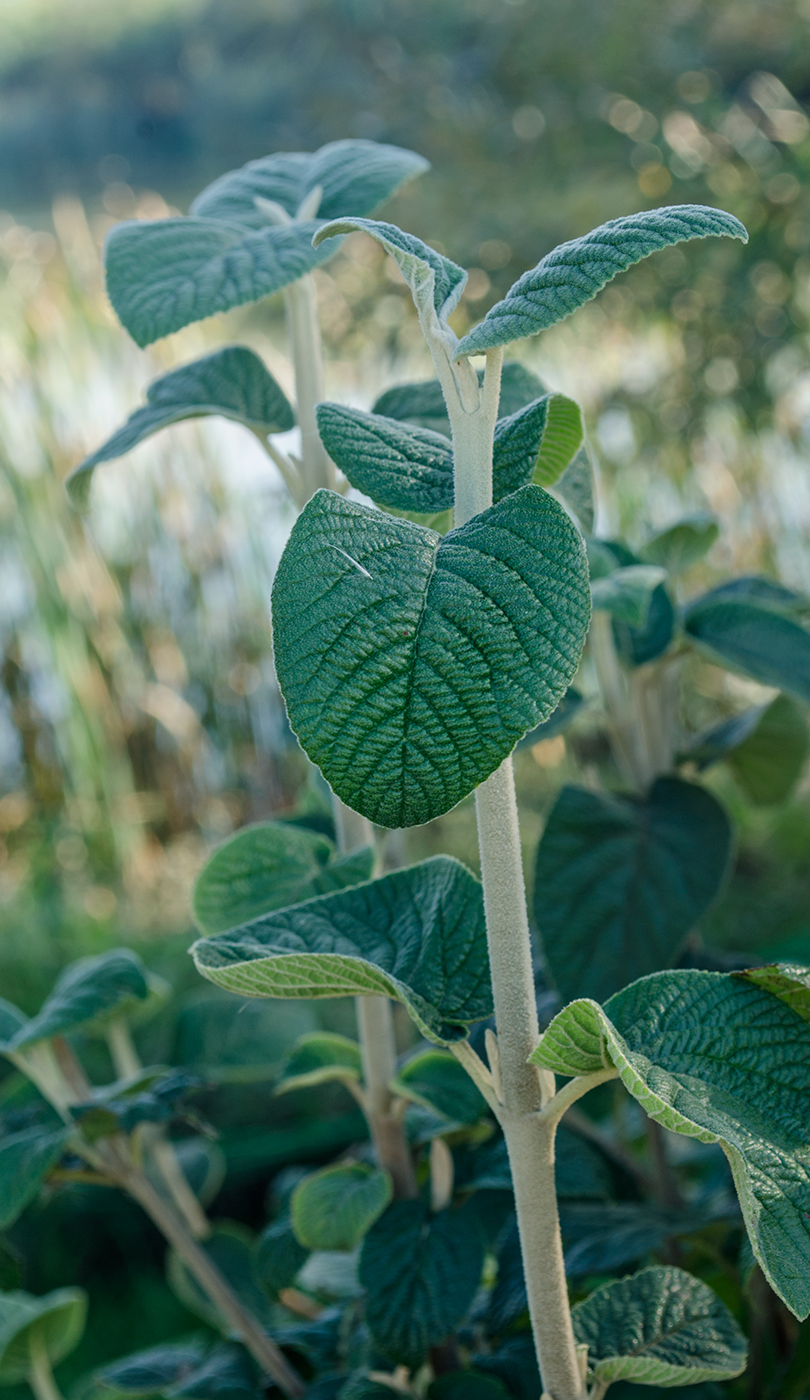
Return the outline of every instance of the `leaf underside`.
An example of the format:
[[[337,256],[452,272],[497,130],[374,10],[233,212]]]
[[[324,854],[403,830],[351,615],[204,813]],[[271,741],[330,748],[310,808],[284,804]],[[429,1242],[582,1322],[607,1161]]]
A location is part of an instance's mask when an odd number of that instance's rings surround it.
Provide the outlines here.
[[[344,217],[323,226],[314,234],[313,245],[322,251],[324,243],[337,236],[356,231],[367,233],[377,240],[397,265],[412,293],[414,301],[421,318],[432,313],[442,321],[446,320],[458,304],[467,281],[466,271],[415,236],[404,232],[394,225],[365,218]]]

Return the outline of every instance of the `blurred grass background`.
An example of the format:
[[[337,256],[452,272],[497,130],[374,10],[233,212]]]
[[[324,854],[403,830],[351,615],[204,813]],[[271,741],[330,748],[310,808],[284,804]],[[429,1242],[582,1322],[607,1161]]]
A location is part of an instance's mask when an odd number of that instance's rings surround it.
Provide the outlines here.
[[[60,487],[66,472],[137,404],[151,377],[230,338],[254,345],[291,392],[279,303],[242,309],[139,352],[115,323],[103,293],[98,251],[113,221],[183,211],[201,186],[227,169],[277,149],[308,149],[347,135],[410,145],[430,158],[434,171],[396,198],[389,215],[472,270],[456,325],[460,333],[555,243],[616,215],[672,201],[720,203],[746,222],[752,242],[674,248],[632,271],[561,328],[516,350],[551,384],[583,402],[599,465],[601,526],[635,541],[693,507],[717,512],[725,531],[693,586],[758,568],[810,590],[810,185],[810,4],[805,0],[676,0],[665,8],[642,0],[572,0],[563,7],[546,0],[212,0],[4,1],[0,4],[0,768],[0,982],[3,994],[32,1010],[66,960],[125,940],[191,986],[187,889],[209,846],[239,825],[300,802],[307,768],[288,731],[273,679],[267,604],[273,569],[293,518],[280,481],[252,439],[230,423],[180,424],[99,473],[88,520],[70,513]],[[386,384],[431,373],[409,300],[375,245],[355,236],[317,276],[329,361],[328,396],[368,406]],[[724,947],[810,949],[810,794],[804,785],[787,807],[753,812],[717,780],[743,827],[734,877],[703,932]],[[527,856],[558,783],[590,762],[587,739],[518,761]],[[761,690],[696,663],[688,719],[694,727]],[[408,838],[412,857],[440,848],[477,860],[470,804]]]

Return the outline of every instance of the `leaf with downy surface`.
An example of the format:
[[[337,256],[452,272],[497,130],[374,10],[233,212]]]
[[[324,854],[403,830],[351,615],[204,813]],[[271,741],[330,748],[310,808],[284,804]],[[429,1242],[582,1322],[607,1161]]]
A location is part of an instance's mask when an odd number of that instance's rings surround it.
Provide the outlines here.
[[[706,555],[719,536],[719,524],[715,517],[702,513],[686,517],[648,539],[640,552],[642,562],[661,566],[666,572],[674,574],[685,572]]]
[[[443,393],[438,379],[396,385],[382,393],[372,406],[372,413],[411,423],[450,435],[450,425]],[[539,378],[517,361],[505,361],[502,370],[498,413],[500,418],[512,415],[548,392]],[[484,370],[478,370],[479,385],[483,383]]]
[[[424,1105],[452,1121],[466,1124],[476,1122],[488,1112],[486,1102],[464,1068],[452,1054],[438,1049],[432,1049],[417,1053],[401,1067],[390,1085],[393,1092],[416,1103]]]
[[[20,1290],[0,1294],[0,1384],[13,1384],[29,1378],[32,1366],[31,1344],[44,1350],[52,1366],[75,1349],[83,1333],[87,1314],[87,1296],[82,1288],[60,1288],[40,1297]]]
[[[311,1252],[301,1244],[297,1238],[290,1217],[271,1223],[261,1234],[256,1242],[254,1253],[254,1272],[265,1291],[273,1298],[277,1298],[280,1292],[292,1285]]]
[[[4,1229],[15,1221],[24,1209],[37,1195],[44,1180],[62,1155],[69,1133],[69,1129],[34,1126],[0,1138],[0,1229]]]
[[[229,1342],[222,1342],[215,1346],[191,1374],[181,1376],[164,1391],[165,1400],[178,1400],[182,1397],[187,1397],[191,1400],[263,1400],[264,1388],[260,1381],[255,1364],[243,1346]]]
[[[571,686],[547,720],[528,732],[516,745],[516,750],[521,750],[553,737],[566,730],[587,702],[577,689]]]
[[[523,274],[504,297],[488,311],[483,321],[461,340],[455,355],[471,355],[529,336],[560,322],[596,295],[613,277],[656,251],[683,241],[712,236],[731,236],[747,242],[748,236],[743,224],[726,212],[701,205],[678,205],[651,210],[610,221],[578,239],[564,243],[545,256],[536,267]]]
[[[726,757],[727,764],[746,796],[756,805],[769,805],[784,802],[789,798],[802,773],[810,746],[807,721],[800,706],[787,695],[779,695],[767,707],[763,707],[756,725]]]
[[[810,1022],[810,966],[785,962],[747,969],[733,975],[762,988],[775,995],[806,1021]]]
[[[452,1333],[467,1311],[478,1288],[484,1261],[484,1241],[473,1214],[463,1207],[432,1213],[425,1200],[395,1200],[366,1235],[360,1257],[359,1278],[367,1293],[365,1317],[374,1342],[382,1354],[394,1362],[415,1369],[424,1362],[427,1351]]]
[[[199,971],[211,981],[240,995],[297,998],[384,994],[402,1002],[424,1035],[439,1043],[465,1037],[468,1024],[491,1015],[492,1005],[481,885],[459,861],[441,855],[364,884],[266,915],[233,931],[196,942],[192,950]]]
[[[709,595],[690,604],[684,613],[685,635],[717,664],[739,671],[766,685],[771,685],[810,703],[810,633],[792,617],[773,608],[745,600],[726,598],[719,601]]]
[[[358,1083],[362,1077],[362,1064],[360,1048],[356,1042],[338,1034],[326,1032],[313,1032],[299,1038],[288,1053],[273,1091],[278,1094],[331,1081],[339,1081],[345,1083]]]
[[[629,667],[641,666],[655,659],[667,649],[673,639],[676,619],[674,607],[664,584],[660,583],[652,590],[646,620],[641,626],[636,626],[614,615],[613,620],[614,643],[623,662]],[[605,577],[618,565],[621,570],[640,565],[640,560],[620,540],[590,540],[587,544],[592,579]]]
[[[176,1381],[195,1372],[204,1358],[206,1347],[202,1339],[191,1339],[186,1342],[167,1343],[135,1353],[106,1366],[96,1374],[96,1379],[113,1390],[136,1396],[147,1396],[160,1394]]]
[[[726,1306],[705,1283],[678,1268],[654,1267],[603,1286],[573,1309],[572,1318],[576,1340],[588,1347],[588,1368],[595,1381],[608,1383],[621,1379],[666,1386],[730,1379],[744,1371],[747,1359],[746,1339]]]
[[[66,489],[76,505],[83,505],[87,499],[94,468],[99,464],[122,456],[161,429],[182,420],[207,416],[221,416],[243,424],[257,433],[265,435],[287,432],[295,426],[294,413],[282,390],[256,354],[246,347],[235,345],[224,348],[170,372],[149,385],[146,392],[147,404],[133,413],[125,424],[78,466],[66,480]]]
[[[221,844],[205,864],[194,886],[192,905],[195,920],[203,933],[217,933],[244,923],[264,913],[304,901],[370,879],[375,855],[371,846],[344,856],[338,856],[333,842],[326,837],[305,828],[278,821],[269,821],[249,825]]]
[[[714,797],[700,786],[674,778],[659,778],[644,799],[597,793],[569,785],[563,788],[549,816],[536,858],[534,912],[551,972],[564,1000],[586,995],[601,1000],[632,980],[673,963],[683,942],[718,893],[728,865],[732,834],[727,816]]]
[[[748,709],[728,719],[711,726],[697,735],[687,748],[680,753],[678,761],[695,763],[701,772],[716,762],[724,758],[754,731],[764,711],[765,706],[756,706]]]
[[[632,984],[601,1007],[589,1000],[574,1001],[552,1020],[531,1060],[564,1075],[579,1075],[613,1064],[624,1084],[649,1115],[667,1129],[706,1142],[719,1142],[728,1157],[753,1252],[772,1288],[800,1319],[810,1314],[810,1148],[807,1127],[807,1105],[810,1086],[810,1025],[788,1005],[769,991],[733,975],[692,970],[657,973]]]
[[[454,496],[453,453],[449,441],[442,434],[375,414],[330,403],[320,403],[316,409],[319,434],[328,454],[350,483],[381,505],[396,510],[430,513],[452,508]]]
[[[581,411],[578,404],[560,394],[546,394],[507,417],[499,418],[495,427],[493,450],[493,500],[497,501],[531,481],[545,488],[553,485],[566,469],[582,442]]]
[[[534,466],[532,478],[535,484],[545,487],[561,484],[561,479],[575,458],[583,443],[584,432],[581,409],[578,403],[560,393],[553,393],[548,396],[548,410],[543,434]],[[496,445],[498,441],[498,432],[496,427]]]
[[[457,305],[467,282],[466,271],[430,247],[418,238],[401,230],[394,225],[363,218],[344,218],[334,220],[317,230],[313,238],[313,246],[319,250],[325,241],[355,231],[365,232],[377,240],[396,264],[411,291],[420,319],[436,317],[445,322]]]
[[[0,998],[0,1049],[5,1050],[29,1022],[29,1019],[19,1008]]]
[[[309,1250],[335,1250],[348,1252],[356,1248],[391,1201],[393,1190],[391,1178],[387,1171],[373,1168],[361,1163],[349,1163],[328,1167],[304,1179],[294,1190],[291,1199],[291,1220],[297,1239]]]
[[[668,1210],[649,1202],[610,1202],[595,1206],[589,1203],[565,1204],[561,1210],[561,1229],[565,1246],[565,1267],[567,1276],[573,1280],[596,1274],[614,1272],[645,1259],[648,1255],[663,1248],[673,1240],[695,1234],[708,1224],[710,1218],[706,1212]]]
[[[82,959],[69,965],[36,1016],[26,1022],[8,1042],[8,1048],[14,1051],[23,1049],[39,1041],[81,1029],[92,1031],[102,1027],[115,1018],[133,1011],[148,998],[150,990],[147,972],[140,958],[128,949],[116,949],[106,953]]]
[[[635,628],[643,628],[648,621],[653,593],[667,576],[665,570],[657,566],[640,564],[617,569],[604,577],[594,580],[591,585],[592,602],[594,610],[607,611],[616,619]]]
[[[388,828],[421,824],[449,810],[497,768],[523,734],[551,715],[576,671],[589,619],[590,599],[582,539],[563,510],[545,491],[530,484],[445,536],[357,505],[329,492],[318,492],[299,516],[277,570],[272,597],[276,667],[291,724],[306,752],[346,804]]]

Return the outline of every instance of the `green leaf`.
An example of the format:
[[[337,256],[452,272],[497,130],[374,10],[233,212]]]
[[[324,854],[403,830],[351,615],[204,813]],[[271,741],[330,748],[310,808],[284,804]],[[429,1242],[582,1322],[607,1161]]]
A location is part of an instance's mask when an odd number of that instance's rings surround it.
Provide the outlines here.
[[[191,948],[199,971],[211,981],[240,995],[301,998],[385,994],[403,1003],[423,1034],[439,1043],[464,1038],[468,1023],[487,1018],[492,1009],[481,886],[465,867],[452,858],[440,856],[361,885],[264,916],[231,932],[199,941]]]
[[[629,667],[641,666],[661,655],[671,643],[675,628],[675,610],[666,588],[662,582],[652,590],[646,622],[640,626],[635,626],[616,616],[613,617],[613,633],[615,645],[622,660]],[[588,540],[588,550],[592,579],[605,577],[617,565],[622,569],[639,565],[639,559],[620,541]]]
[[[437,379],[397,385],[387,390],[372,405],[373,413],[438,431],[449,437],[451,430],[441,386]],[[539,378],[517,361],[506,361],[502,369],[498,415],[504,417],[511,416],[547,392]],[[479,384],[483,384],[484,370],[479,370],[478,375]]]
[[[271,1320],[271,1306],[254,1272],[254,1242],[249,1231],[242,1225],[228,1221],[217,1221],[210,1236],[200,1243],[240,1300],[262,1325],[267,1326]],[[167,1279],[172,1289],[182,1304],[213,1328],[228,1335],[231,1327],[173,1249],[167,1258]]]
[[[728,1309],[706,1284],[678,1268],[646,1268],[635,1275],[603,1286],[573,1309],[572,1320],[577,1341],[588,1346],[589,1371],[598,1383],[622,1379],[665,1386],[730,1379],[744,1371],[747,1359],[746,1340]]]
[[[295,425],[294,413],[282,390],[256,354],[245,346],[229,346],[175,370],[151,383],[146,390],[147,405],[135,411],[126,423],[72,472],[64,484],[75,504],[86,504],[93,470],[99,464],[122,456],[162,428],[185,419],[216,415],[234,420],[263,435],[286,432]]]
[[[761,604],[730,598],[716,601],[709,595],[691,604],[686,610],[684,622],[686,635],[717,663],[743,673],[762,683],[788,692],[810,703],[810,634],[791,617]]]
[[[734,601],[753,603],[788,616],[800,616],[810,610],[810,598],[771,579],[757,575],[746,575],[726,581],[701,597],[699,603]]]
[[[374,1379],[368,1372],[355,1372],[340,1389],[338,1400],[392,1400],[392,1396],[396,1400],[398,1387]]]
[[[567,1276],[574,1280],[597,1274],[616,1272],[663,1248],[677,1238],[697,1233],[711,1222],[712,1216],[705,1208],[700,1212],[667,1210],[646,1202],[611,1202],[596,1205],[588,1203],[567,1204],[561,1208],[561,1229],[565,1246],[565,1267]]]
[[[466,1313],[477,1290],[484,1261],[484,1241],[472,1215],[463,1208],[432,1214],[423,1199],[394,1201],[365,1237],[360,1257],[359,1276],[367,1295],[365,1310],[366,1321],[376,1346],[390,1361],[416,1369],[424,1362],[427,1351],[451,1334]]]
[[[496,423],[493,450],[493,499],[497,501],[531,481],[543,487],[552,486],[562,474],[581,445],[583,432],[580,405],[560,394],[546,394]]]
[[[18,1051],[37,1042],[80,1029],[95,1030],[112,1020],[133,1010],[150,995],[148,976],[140,958],[128,949],[116,949],[106,953],[78,960],[67,967],[37,1015],[22,1026],[8,1043],[9,1050]]]
[[[13,1222],[37,1195],[43,1182],[62,1154],[69,1134],[67,1128],[54,1129],[34,1126],[0,1138],[0,1229],[4,1229]]]
[[[561,1074],[576,1075],[613,1064],[629,1092],[639,1101],[648,1115],[668,1129],[705,1142],[719,1142],[728,1157],[753,1251],[774,1291],[800,1319],[810,1314],[810,1151],[807,1134],[807,1105],[810,1086],[810,1027],[792,1008],[767,990],[729,974],[686,970],[653,974],[610,998],[604,1009],[590,1001],[575,1001],[554,1018],[531,1059]]]
[[[96,1374],[96,1379],[113,1390],[137,1396],[159,1395],[177,1380],[195,1371],[202,1361],[205,1353],[205,1343],[200,1339],[191,1339],[187,1342],[167,1343],[135,1353],[106,1366]]]
[[[534,468],[533,481],[540,486],[562,485],[561,480],[582,446],[584,434],[581,409],[578,403],[562,394],[554,393],[549,396],[547,418],[540,448]]]
[[[14,1005],[0,998],[0,1048],[5,1049],[29,1023],[29,1018]]]
[[[389,827],[418,825],[446,812],[493,772],[523,734],[552,713],[576,671],[589,618],[589,591],[582,539],[560,506],[545,492],[531,484],[444,536],[319,491],[298,518],[277,571],[272,596],[276,665],[291,724],[304,748],[345,803],[374,821]]]
[[[348,1252],[356,1248],[392,1199],[393,1188],[388,1171],[371,1168],[359,1162],[328,1167],[306,1178],[295,1189],[291,1198],[291,1217],[294,1231],[300,1243],[310,1250],[335,1250]]]
[[[362,1064],[359,1044],[345,1037],[330,1032],[313,1032],[299,1038],[290,1051],[282,1067],[274,1092],[278,1094],[331,1081],[340,1081],[346,1083],[357,1083],[362,1077]]]
[[[679,205],[648,211],[610,221],[582,237],[560,245],[542,259],[538,265],[521,276],[504,298],[488,311],[483,321],[461,340],[455,355],[470,355],[529,336],[558,323],[595,296],[616,275],[656,251],[683,241],[711,236],[731,236],[747,242],[748,236],[743,224],[726,212],[700,205]]]
[[[666,577],[665,571],[658,566],[639,564],[617,569],[605,576],[592,582],[591,589],[593,609],[609,612],[615,618],[636,628],[643,628],[648,621],[653,593]]]
[[[390,1086],[396,1094],[429,1108],[451,1121],[467,1124],[476,1122],[488,1112],[486,1102],[460,1063],[451,1053],[435,1049],[417,1053],[400,1069]]]
[[[257,197],[278,204],[292,217],[318,186],[322,192],[316,213],[323,219],[333,219],[345,215],[369,213],[411,179],[430,169],[429,162],[412,151],[367,140],[341,140],[327,144],[314,153],[278,153],[251,162],[218,178],[197,197],[191,207],[191,213],[237,222],[246,227],[261,228],[267,219],[255,202]]]
[[[725,757],[754,731],[764,711],[765,706],[756,706],[748,709],[701,732],[679,756],[679,762],[693,762],[701,771]]]
[[[393,225],[363,218],[343,217],[326,224],[313,235],[313,247],[320,249],[325,240],[354,231],[363,231],[376,239],[395,262],[411,291],[420,319],[433,316],[445,322],[457,305],[467,281],[467,273],[455,263],[440,254],[416,237],[401,230]]]
[[[309,1251],[297,1239],[291,1220],[287,1217],[268,1225],[256,1241],[254,1256],[254,1272],[265,1291],[273,1298],[277,1298],[279,1293],[293,1284],[297,1275],[309,1256]]]
[[[273,820],[247,826],[220,845],[203,868],[195,884],[191,903],[195,919],[203,933],[217,933],[246,922],[262,914],[367,880],[373,874],[374,850],[368,847],[344,857],[337,857],[334,844],[326,837],[305,828]]]
[[[565,731],[587,702],[577,689],[571,685],[548,719],[527,733],[516,745],[516,750],[521,750],[553,737]]]
[[[780,999],[806,1021],[810,1022],[810,968],[804,965],[788,963],[782,963],[747,969],[739,973],[731,974],[766,990]]]
[[[264,1393],[254,1362],[241,1345],[225,1342],[215,1346],[198,1367],[189,1374],[179,1377],[164,1393],[167,1400],[178,1400],[182,1397],[189,1397],[193,1400],[262,1400]]]
[[[593,476],[590,460],[586,447],[582,446],[558,481],[555,488],[556,493],[573,513],[585,533],[594,529],[595,511]]]
[[[602,1000],[628,982],[673,963],[684,940],[708,908],[724,878],[730,854],[731,831],[727,817],[715,798],[702,787],[674,778],[660,778],[643,799],[602,794],[571,786],[564,786],[552,810],[538,848],[535,875],[534,913],[552,974],[564,1000],[587,995]]]
[[[28,1379],[31,1371],[31,1343],[45,1350],[51,1365],[55,1365],[76,1347],[84,1331],[87,1309],[87,1296],[82,1288],[61,1288],[39,1297],[20,1290],[0,1294],[0,1384],[12,1384]]]
[[[642,560],[647,563],[661,566],[667,573],[676,574],[687,571],[708,553],[719,534],[719,523],[714,517],[704,513],[686,517],[650,538],[640,552]]]
[[[317,405],[318,430],[327,452],[352,485],[383,506],[398,510],[430,513],[452,508],[454,499],[453,450],[446,437],[428,429],[404,424],[394,419],[330,403]]]
[[[777,804],[787,800],[802,773],[810,746],[807,721],[803,712],[788,695],[779,695],[767,707],[763,707],[755,727],[728,754],[726,761],[740,787],[755,805]]]
[[[509,1393],[498,1379],[480,1374],[473,1370],[458,1370],[446,1374],[431,1382],[427,1391],[428,1400],[509,1400]]]

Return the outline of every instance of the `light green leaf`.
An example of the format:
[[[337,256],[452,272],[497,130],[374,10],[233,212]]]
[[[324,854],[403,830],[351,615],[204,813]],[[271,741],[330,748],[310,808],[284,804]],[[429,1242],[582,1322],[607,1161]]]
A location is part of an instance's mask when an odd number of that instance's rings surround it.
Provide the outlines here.
[[[719,536],[719,524],[715,517],[702,513],[686,517],[650,538],[639,552],[643,562],[661,566],[667,573],[676,574],[686,571],[706,555]]]
[[[191,950],[202,976],[239,995],[266,997],[329,997],[351,995],[387,995],[403,1003],[423,1034],[440,1044],[464,1037],[468,1025],[491,1014],[492,1005],[481,886],[464,866],[449,857],[439,856],[365,884],[266,915],[229,933],[198,941]]]
[[[256,1243],[254,1255],[254,1271],[262,1286],[271,1298],[276,1298],[280,1292],[293,1284],[299,1271],[308,1259],[310,1253],[296,1238],[291,1220],[287,1217],[271,1224],[262,1232]]]
[[[807,721],[801,707],[787,695],[779,695],[767,707],[763,707],[756,725],[725,758],[736,780],[747,796],[757,805],[777,804],[787,800],[800,777],[806,761],[810,744]]]
[[[34,1126],[0,1138],[0,1229],[4,1229],[13,1222],[37,1195],[43,1182],[62,1154],[69,1134],[66,1128],[55,1129]]]
[[[421,319],[432,314],[445,322],[457,305],[467,281],[467,273],[455,263],[438,253],[416,237],[404,232],[393,225],[363,218],[344,218],[334,220],[322,227],[314,234],[313,245],[317,250],[326,240],[354,231],[363,231],[375,238],[396,263],[411,292]]]
[[[466,1209],[448,1209],[432,1215],[426,1202],[419,1199],[394,1201],[365,1237],[360,1257],[359,1276],[367,1294],[364,1316],[376,1347],[393,1362],[416,1369],[424,1362],[428,1350],[452,1333],[469,1308],[479,1284],[484,1260],[484,1242],[473,1213]]]
[[[593,609],[606,611],[619,620],[638,628],[644,627],[648,621],[653,591],[666,579],[666,571],[658,566],[639,564],[617,569],[607,575],[592,582],[591,587]]]
[[[290,1051],[281,1069],[280,1075],[273,1092],[278,1094],[331,1081],[357,1083],[362,1077],[362,1065],[360,1047],[356,1042],[337,1034],[325,1032],[312,1032],[299,1038]]]
[[[430,513],[452,508],[454,496],[453,453],[447,438],[431,430],[404,424],[394,419],[330,403],[317,405],[318,430],[327,452],[352,485],[383,506],[397,510]]]
[[[372,406],[373,413],[438,431],[449,437],[451,430],[441,386],[438,379],[396,385],[385,391]],[[517,361],[505,361],[502,370],[498,413],[501,418],[513,415],[547,392],[539,378]],[[478,370],[479,385],[483,383],[484,370]]]
[[[203,933],[215,933],[234,927],[267,912],[367,880],[373,873],[374,851],[371,847],[337,858],[334,845],[328,838],[305,828],[281,822],[270,821],[253,824],[243,829],[220,845],[204,866],[195,884],[192,899],[194,918]]]
[[[419,825],[450,809],[494,771],[524,733],[551,714],[576,671],[589,618],[589,591],[582,539],[561,507],[544,491],[530,484],[445,536],[320,491],[299,516],[277,571],[272,596],[276,666],[290,721],[302,745],[343,801],[372,820],[388,827]]]
[[[810,633],[791,617],[770,607],[736,598],[715,599],[712,594],[688,605],[684,622],[686,635],[717,663],[742,672],[760,682],[791,693],[810,703]]]
[[[674,778],[660,778],[644,799],[602,794],[569,785],[563,788],[552,810],[538,848],[535,875],[534,913],[554,980],[566,1001],[578,996],[604,998],[636,978],[672,964],[689,932],[694,928],[719,890],[727,868],[732,841],[728,819],[715,798],[702,787]]]
[[[706,1284],[678,1268],[654,1267],[603,1286],[573,1309],[572,1320],[577,1341],[588,1346],[589,1371],[598,1383],[622,1379],[665,1387],[729,1379],[744,1371],[747,1359],[746,1340],[726,1306]]]
[[[810,968],[804,965],[788,963],[780,963],[747,969],[734,975],[766,990],[780,999],[806,1021],[810,1022]]]
[[[27,1379],[31,1371],[31,1342],[45,1349],[51,1365],[55,1365],[76,1347],[84,1331],[87,1309],[87,1296],[82,1288],[62,1288],[38,1297],[20,1290],[0,1294],[0,1384],[13,1384]]]
[[[488,1112],[486,1102],[458,1060],[449,1052],[433,1049],[417,1053],[401,1067],[390,1085],[394,1093],[431,1109],[451,1121],[465,1124],[476,1122]]]
[[[560,394],[546,394],[507,417],[498,419],[495,430],[493,453],[493,499],[497,501],[532,480],[544,488],[553,485],[564,472],[582,443],[583,432],[580,405]]]
[[[374,1170],[360,1162],[328,1167],[306,1178],[295,1189],[291,1198],[291,1218],[297,1240],[308,1249],[350,1251],[356,1248],[392,1199],[393,1187],[389,1173],[384,1170]]]
[[[161,429],[184,419],[216,415],[234,420],[261,434],[284,433],[296,424],[293,411],[282,390],[256,354],[245,346],[226,347],[173,371],[150,384],[146,390],[147,405],[132,414],[126,424],[80,464],[67,478],[66,487],[75,504],[84,505],[88,496],[93,469],[100,463],[120,457]]]
[[[683,241],[711,236],[731,236],[748,242],[747,231],[737,219],[723,211],[701,205],[677,205],[612,220],[582,237],[558,246],[535,267],[522,275],[509,291],[505,299],[495,304],[479,325],[459,342],[456,357],[478,353],[529,336],[560,322],[593,297],[619,273],[658,250]]]
[[[120,1015],[136,1009],[150,994],[148,975],[139,957],[128,949],[116,949],[100,955],[81,959],[69,966],[59,979],[37,1015],[22,1026],[8,1043],[8,1049],[15,1052],[42,1040],[83,1028],[94,1030]]]
[[[753,1251],[774,1291],[800,1319],[810,1314],[810,1146],[808,1142],[807,1107],[810,1084],[810,1025],[779,997],[736,976],[692,970],[659,973],[640,980],[611,998],[603,1009],[589,1000],[574,1001],[554,1018],[531,1060],[561,1074],[576,1075],[614,1064],[624,1084],[649,1115],[668,1129],[705,1142],[719,1142],[728,1157]]]
[[[578,403],[560,393],[554,393],[549,396],[548,415],[543,436],[532,479],[536,484],[546,487],[554,485],[562,486],[561,480],[582,446],[584,434],[581,409]]]

